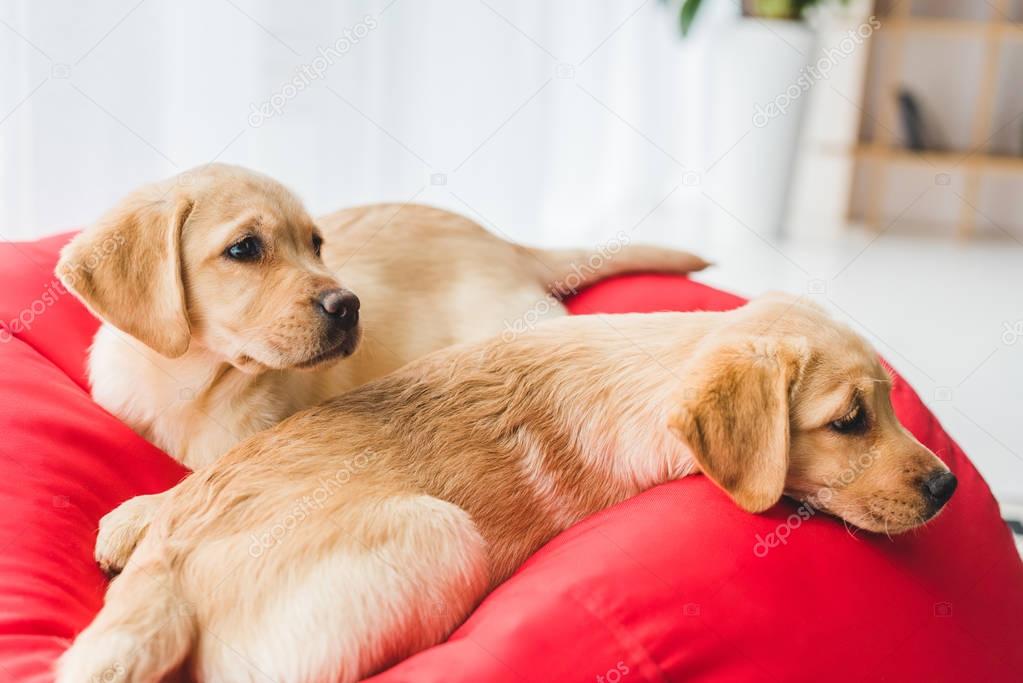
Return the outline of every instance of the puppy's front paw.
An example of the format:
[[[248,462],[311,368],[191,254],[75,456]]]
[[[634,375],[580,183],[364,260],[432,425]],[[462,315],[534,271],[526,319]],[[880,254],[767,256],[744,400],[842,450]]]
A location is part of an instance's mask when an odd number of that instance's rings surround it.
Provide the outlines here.
[[[142,495],[126,501],[103,517],[100,521],[94,556],[96,561],[102,570],[109,575],[118,574],[125,566],[134,550],[148,529],[157,500],[156,495]]]
[[[130,656],[138,647],[138,643],[121,635],[110,638],[110,642],[96,643],[84,633],[60,658],[56,666],[56,683],[90,683],[102,681],[114,681],[123,682],[128,680],[126,666]]]

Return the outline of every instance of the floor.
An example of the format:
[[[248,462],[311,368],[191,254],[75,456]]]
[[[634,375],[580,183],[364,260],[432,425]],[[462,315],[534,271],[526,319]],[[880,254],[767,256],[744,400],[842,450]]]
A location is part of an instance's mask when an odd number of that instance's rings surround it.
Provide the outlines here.
[[[718,264],[696,279],[750,296],[771,289],[805,294],[822,303],[872,341],[883,356],[908,380],[977,465],[1003,505],[1023,505],[1023,245],[1007,239],[1001,242],[966,242],[847,229],[837,238],[824,241],[768,239],[738,225],[676,239]]]

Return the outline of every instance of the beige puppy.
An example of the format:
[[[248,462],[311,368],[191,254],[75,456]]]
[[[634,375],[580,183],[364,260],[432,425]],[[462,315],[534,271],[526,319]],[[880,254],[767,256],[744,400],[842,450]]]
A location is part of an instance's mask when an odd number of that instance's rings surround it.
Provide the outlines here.
[[[695,255],[616,242],[603,251],[531,249],[501,240],[465,217],[425,206],[379,205],[340,211],[314,222],[294,195],[274,180],[241,168],[214,164],[138,190],[65,246],[57,270],[64,283],[103,321],[89,356],[89,376],[94,400],[192,470],[208,465],[240,440],[296,412],[391,371],[420,356],[452,344],[481,339],[505,330],[516,333],[537,319],[561,316],[565,309],[550,297],[615,273],[631,270],[693,271],[707,265]],[[96,559],[108,570],[120,568],[146,522],[153,498],[140,496],[110,514],[101,523]]]
[[[139,189],[65,246],[56,270],[65,283],[103,322],[89,354],[89,378],[96,401],[192,470],[209,464],[238,441],[328,397],[350,389],[443,346],[485,338],[534,317],[556,317],[565,311],[550,295],[628,270],[694,271],[707,264],[691,254],[652,247],[615,245],[614,253],[526,248],[499,239],[465,217],[421,205],[376,205],[340,211],[314,222],[294,195],[274,180],[239,167],[215,164]],[[333,362],[354,353],[348,363]],[[360,329],[368,331],[360,347]]]
[[[379,380],[293,417],[239,445],[214,466],[172,489],[148,534],[119,578],[113,581],[102,611],[59,662],[59,683],[80,683],[115,667],[125,683],[153,681],[186,662],[200,681],[344,682],[357,680],[444,639],[488,593],[549,538],[589,514],[665,481],[702,471],[751,513],[769,509],[784,494],[806,500],[865,529],[898,534],[937,515],[955,489],[955,476],[897,422],[889,398],[890,380],[869,345],[818,309],[771,297],[732,312],[578,317],[550,322],[511,342],[495,340],[443,350]]]

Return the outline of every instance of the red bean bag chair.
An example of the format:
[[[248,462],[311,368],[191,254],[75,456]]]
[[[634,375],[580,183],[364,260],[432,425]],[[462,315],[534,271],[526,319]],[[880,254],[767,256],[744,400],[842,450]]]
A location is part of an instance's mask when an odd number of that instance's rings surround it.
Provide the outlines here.
[[[1011,681],[1023,676],[1023,568],[988,486],[908,385],[897,380],[893,397],[901,422],[950,465],[960,485],[945,513],[925,528],[896,538],[849,530],[825,514],[802,519],[789,501],[762,515],[745,514],[704,477],[669,483],[585,520],[550,542],[492,594],[447,642],[411,658],[374,678],[375,683],[699,681]],[[98,519],[128,497],[163,490],[178,482],[186,471],[89,400],[84,371],[85,352],[98,323],[53,277],[52,272],[64,235],[30,243],[0,245],[0,500],[0,682],[50,682],[53,662],[100,608],[107,581],[91,560]],[[569,302],[574,313],[732,308],[742,300],[680,277],[637,275],[600,283]]]

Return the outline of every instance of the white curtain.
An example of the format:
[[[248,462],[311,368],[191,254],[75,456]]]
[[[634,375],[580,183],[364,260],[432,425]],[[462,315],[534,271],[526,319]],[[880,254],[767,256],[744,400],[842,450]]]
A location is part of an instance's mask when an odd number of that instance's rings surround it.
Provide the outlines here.
[[[245,165],[276,176],[297,191],[314,213],[372,201],[428,202],[463,212],[516,239],[549,244],[590,241],[638,222],[653,209],[674,211],[678,221],[652,221],[636,230],[640,240],[678,242],[669,225],[698,224],[696,194],[683,179],[699,171],[715,152],[705,149],[705,44],[699,37],[682,42],[677,31],[677,8],[652,0],[601,2],[582,0],[386,0],[379,2],[232,0],[134,0],[94,2],[13,0],[0,6],[0,238],[27,239],[87,224],[131,188],[215,159]]]

